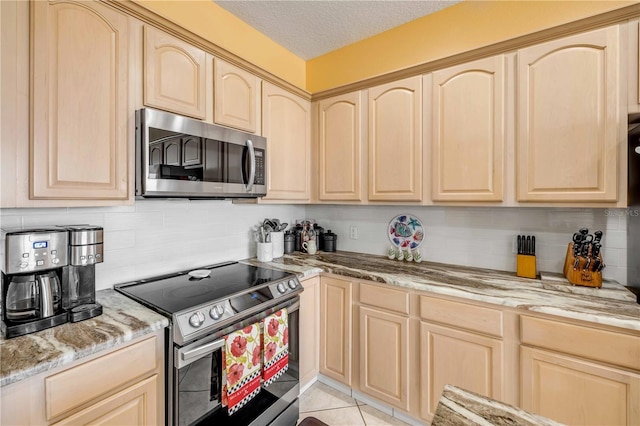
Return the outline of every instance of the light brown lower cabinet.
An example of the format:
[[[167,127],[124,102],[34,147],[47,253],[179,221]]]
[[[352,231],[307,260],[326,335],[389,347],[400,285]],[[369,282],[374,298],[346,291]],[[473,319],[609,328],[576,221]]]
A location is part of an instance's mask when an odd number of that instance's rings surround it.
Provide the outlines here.
[[[409,342],[408,338],[409,318],[403,316],[364,306],[359,306],[359,333],[360,391],[372,396],[377,399],[404,410],[409,411]]]
[[[498,400],[502,400],[503,378],[503,344],[500,340],[477,334],[437,325],[422,321],[420,325],[421,391],[421,417],[428,420],[432,419],[445,385],[450,384]]]
[[[107,352],[104,354],[22,380],[16,383],[0,388],[0,425],[48,424],[57,425],[76,425],[80,424],[137,426],[164,424],[164,353],[163,330]]]
[[[157,384],[158,376],[154,375],[123,390],[114,395],[91,406],[55,424],[55,426],[62,425],[76,425],[80,424],[103,425],[150,425],[159,424],[156,414]]]
[[[451,384],[569,425],[640,425],[640,332],[605,326],[413,290],[379,283],[322,276],[320,283],[320,373],[384,404],[422,421],[431,422],[445,385]]]
[[[319,338],[320,318],[319,314],[320,286],[320,277],[314,277],[301,282],[304,289],[300,296],[299,331],[299,373],[300,389],[302,389],[319,374]]]
[[[522,346],[521,351],[521,405],[523,409],[542,415],[565,424],[594,425],[640,425],[640,374],[553,352]]]
[[[322,276],[320,286],[320,373],[347,386],[351,386],[352,378],[351,372],[352,352],[352,285],[351,281]]]

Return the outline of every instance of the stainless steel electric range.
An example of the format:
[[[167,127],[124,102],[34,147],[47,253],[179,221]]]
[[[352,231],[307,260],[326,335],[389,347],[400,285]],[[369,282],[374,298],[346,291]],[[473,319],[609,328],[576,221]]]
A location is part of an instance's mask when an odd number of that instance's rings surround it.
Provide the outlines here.
[[[162,276],[114,286],[115,290],[137,301],[170,319],[171,324],[166,333],[166,389],[167,425],[177,425],[295,425],[298,419],[299,367],[298,324],[299,295],[303,290],[296,276],[290,273],[233,262]],[[266,388],[261,389],[255,397],[231,416],[222,404],[222,351],[225,336],[259,321],[283,308],[287,308],[289,327],[289,369]]]

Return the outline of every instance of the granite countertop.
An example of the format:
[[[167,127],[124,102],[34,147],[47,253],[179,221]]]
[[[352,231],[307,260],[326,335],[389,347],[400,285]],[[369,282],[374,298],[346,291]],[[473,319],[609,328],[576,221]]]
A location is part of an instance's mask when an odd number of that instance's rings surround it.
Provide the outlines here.
[[[156,331],[168,326],[169,322],[166,318],[148,309],[111,289],[96,292],[96,299],[103,307],[103,315],[76,323],[69,323],[27,335],[9,339],[0,336],[0,387],[7,385],[72,362],[132,340],[136,338]]]
[[[541,416],[533,414],[513,406],[473,393],[451,385],[445,385],[442,395],[440,399],[431,426],[447,426],[462,425],[466,426],[481,425],[499,425],[546,426],[561,426],[562,424]]]
[[[616,282],[606,281],[600,289],[575,286],[570,285],[560,274],[542,273],[542,279],[519,278],[513,273],[508,272],[427,262],[402,262],[375,255],[339,251],[331,253],[318,252],[315,256],[299,253],[288,254],[271,262],[258,262],[255,258],[243,261],[254,265],[290,271],[297,274],[302,278],[323,272],[423,291],[530,311],[597,323],[632,330],[640,331],[640,305],[636,303],[635,295]]]

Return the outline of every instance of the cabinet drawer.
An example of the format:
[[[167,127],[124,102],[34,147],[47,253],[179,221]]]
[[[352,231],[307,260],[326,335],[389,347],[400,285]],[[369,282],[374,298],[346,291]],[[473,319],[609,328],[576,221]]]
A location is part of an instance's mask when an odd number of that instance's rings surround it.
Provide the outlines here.
[[[640,336],[634,336],[602,330],[588,328],[576,325],[526,316],[521,316],[521,343],[554,350],[565,353],[634,369],[640,371]]]
[[[157,368],[157,360],[156,353],[157,339],[155,336],[148,339],[51,376],[45,379],[46,416],[49,420],[91,401]]]
[[[420,317],[426,320],[446,324],[465,329],[502,337],[503,335],[503,321],[502,312],[498,310],[462,303],[440,299],[433,298],[425,296],[420,296]]]
[[[408,291],[392,289],[363,283],[360,286],[360,303],[378,307],[392,311],[409,315],[409,295]]]

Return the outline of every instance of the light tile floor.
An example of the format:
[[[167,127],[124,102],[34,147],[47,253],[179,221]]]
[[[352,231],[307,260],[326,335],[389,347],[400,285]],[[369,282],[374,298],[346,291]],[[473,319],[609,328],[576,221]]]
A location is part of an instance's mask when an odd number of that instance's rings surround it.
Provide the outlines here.
[[[397,426],[405,426],[405,423],[378,410],[354,399],[345,394],[322,383],[316,382],[300,396],[300,421],[307,417],[314,417],[331,426],[384,426],[388,425]]]

